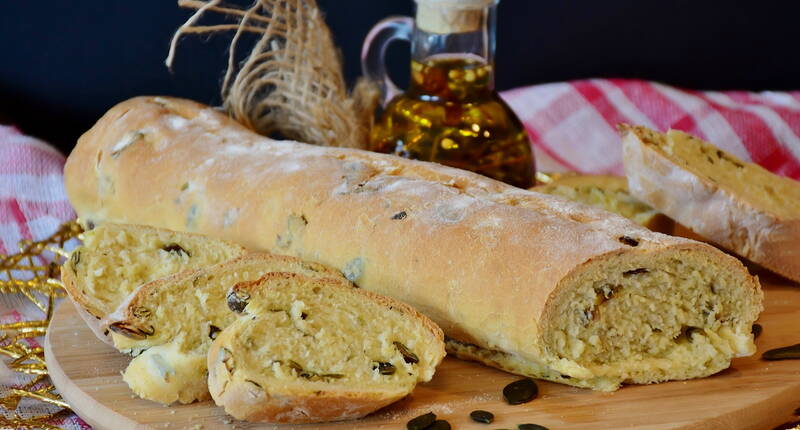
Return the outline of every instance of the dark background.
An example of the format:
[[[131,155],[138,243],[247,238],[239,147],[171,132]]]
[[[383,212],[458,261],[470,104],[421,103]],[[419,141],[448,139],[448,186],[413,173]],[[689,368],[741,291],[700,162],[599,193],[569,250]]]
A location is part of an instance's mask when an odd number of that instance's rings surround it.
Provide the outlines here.
[[[497,68],[497,89],[555,81],[593,77],[629,77],[651,79],[689,88],[772,90],[800,88],[800,2],[688,0],[668,1],[598,0],[503,0],[499,6]],[[219,104],[219,89],[229,36],[204,37],[186,40],[178,52],[173,75],[163,65],[172,33],[191,14],[169,0],[45,1],[4,2],[0,17],[0,121],[13,122],[24,131],[48,140],[68,152],[77,137],[111,106],[134,95],[163,94],[187,97],[211,104]],[[412,14],[412,0],[318,0],[343,54],[347,77],[351,81],[360,73],[359,56],[361,43],[372,24],[391,14]],[[408,45],[399,44],[390,50],[392,72],[399,84],[407,82]]]

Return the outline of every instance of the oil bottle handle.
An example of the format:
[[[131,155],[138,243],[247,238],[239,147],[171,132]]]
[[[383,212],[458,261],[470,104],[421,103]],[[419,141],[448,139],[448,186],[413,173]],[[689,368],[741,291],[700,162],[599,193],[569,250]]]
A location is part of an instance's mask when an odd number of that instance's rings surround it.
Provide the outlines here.
[[[399,16],[394,16],[382,20],[373,27],[366,37],[362,48],[361,57],[362,73],[369,79],[378,83],[382,94],[382,105],[385,105],[395,96],[402,92],[392,81],[387,72],[385,58],[386,49],[391,42],[398,40],[411,41],[412,34],[414,27],[414,21],[411,17]]]

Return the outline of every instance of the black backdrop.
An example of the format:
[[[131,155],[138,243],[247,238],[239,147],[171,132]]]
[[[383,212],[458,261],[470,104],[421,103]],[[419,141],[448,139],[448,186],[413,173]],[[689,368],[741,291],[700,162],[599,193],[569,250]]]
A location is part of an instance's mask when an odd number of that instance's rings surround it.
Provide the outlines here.
[[[650,79],[692,88],[715,89],[800,89],[800,2],[696,0],[649,1],[633,0],[503,0],[499,7],[498,32],[497,81],[499,89],[544,82],[591,77],[633,77]],[[96,0],[64,1],[5,1],[0,11],[0,120],[12,121],[25,131],[55,143],[67,152],[78,136],[112,105],[134,95],[165,94],[188,97],[207,103],[219,103],[218,88],[226,58],[224,50],[230,38],[223,36],[186,41],[178,54],[173,75],[163,65],[171,34],[190,14],[169,0]],[[360,43],[373,24],[387,15],[412,13],[412,0],[318,0],[343,54],[349,81],[359,74]],[[407,81],[408,46],[399,45],[390,49],[392,73],[400,84]]]

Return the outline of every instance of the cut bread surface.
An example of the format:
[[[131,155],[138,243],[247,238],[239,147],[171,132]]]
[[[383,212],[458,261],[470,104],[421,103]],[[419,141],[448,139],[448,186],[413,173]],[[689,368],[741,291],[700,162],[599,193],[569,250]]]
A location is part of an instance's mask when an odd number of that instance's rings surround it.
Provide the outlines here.
[[[86,311],[95,317],[102,317],[111,312],[137,287],[143,284],[178,272],[216,264],[244,254],[245,249],[233,243],[210,238],[206,236],[144,226],[106,223],[84,233],[84,243],[74,250],[62,270],[62,279],[71,298]]]
[[[561,197],[598,207],[623,216],[651,230],[669,234],[674,230],[674,222],[645,203],[632,196],[628,190],[627,181],[624,177],[608,175],[564,175],[551,178],[550,182],[532,188],[531,190]]]
[[[800,282],[800,182],[774,174],[755,164],[744,161],[712,145],[683,132],[671,130],[664,134],[643,127],[622,126],[625,167],[633,193],[708,240],[790,279]]]
[[[593,262],[563,281],[541,323],[544,336],[537,352],[526,356],[504,353],[449,339],[447,350],[457,356],[504,368],[513,372],[562,383],[606,391],[616,390],[623,383],[642,384],[709,376],[728,367],[732,358],[755,353],[751,328],[762,309],[762,293],[754,277],[743,289],[739,267],[713,269],[719,263],[707,255],[683,249],[631,258],[609,257]]]
[[[271,271],[298,273],[311,277],[344,279],[339,272],[318,264],[305,262],[296,258],[263,253],[250,253],[236,259],[188,273],[181,273],[143,285],[132,294],[105,322],[112,331],[114,344],[119,350],[136,355],[123,374],[123,378],[137,395],[143,398],[167,404],[174,402],[187,403],[208,398],[205,359],[210,342],[236,318],[227,308],[226,293],[235,283],[256,279]]]
[[[231,306],[240,317],[225,329],[213,343],[208,358],[210,391],[216,402],[235,418],[256,421],[302,423],[359,418],[409,394],[417,383],[430,380],[444,356],[443,333],[434,323],[405,304],[356,288],[347,281],[311,278],[293,274],[271,273],[257,281],[237,284],[229,294]]]

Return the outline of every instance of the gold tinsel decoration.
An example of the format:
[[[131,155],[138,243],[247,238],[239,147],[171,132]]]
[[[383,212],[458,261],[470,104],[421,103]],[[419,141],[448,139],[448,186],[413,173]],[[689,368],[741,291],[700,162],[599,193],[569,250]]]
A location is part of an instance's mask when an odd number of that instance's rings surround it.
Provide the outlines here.
[[[23,398],[34,399],[60,408],[58,412],[28,417],[24,417],[15,412],[8,416],[0,414],[0,428],[27,429],[59,429],[48,422],[60,416],[71,412],[68,405],[54,392],[55,388],[49,380],[42,347],[30,347],[28,340],[45,335],[54,310],[56,300],[65,296],[65,291],[60,280],[60,266],[68,257],[68,252],[64,250],[65,243],[74,238],[82,239],[82,228],[75,220],[62,225],[52,236],[40,241],[24,240],[20,242],[18,254],[0,255],[0,293],[22,295],[43,313],[43,319],[0,324],[0,354],[9,358],[5,363],[9,369],[31,379],[22,386],[7,390],[0,399],[0,407],[10,411],[16,411]]]

